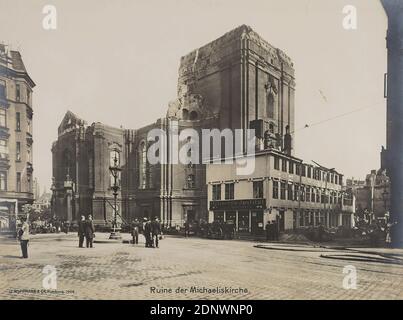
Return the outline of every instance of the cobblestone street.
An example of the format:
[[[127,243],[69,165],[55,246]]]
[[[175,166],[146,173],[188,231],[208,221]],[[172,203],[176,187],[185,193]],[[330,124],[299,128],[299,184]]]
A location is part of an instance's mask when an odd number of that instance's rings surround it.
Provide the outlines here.
[[[360,258],[365,256],[352,252],[345,260],[346,250],[335,250],[310,246],[270,244],[266,249],[254,247],[257,243],[249,241],[224,241],[193,238],[188,239],[169,237],[161,241],[159,249],[144,248],[143,242],[136,246],[126,243],[103,243],[103,239],[107,240],[107,234],[97,233],[95,248],[78,248],[78,240],[75,234],[41,235],[32,236],[29,249],[30,259],[20,259],[20,248],[17,241],[10,239],[0,238],[0,299],[403,299],[403,265],[387,263],[380,261],[353,261],[348,258]],[[42,292],[43,268],[47,265],[54,265],[57,271],[57,290],[53,292]],[[357,270],[357,289],[343,290],[343,267],[347,265],[354,265]],[[247,289],[247,292],[217,294],[204,292],[199,293],[191,292],[191,286],[210,288],[227,287]],[[402,253],[389,249],[382,249],[383,253]],[[176,293],[178,286],[187,292]],[[334,259],[326,259],[320,255],[327,255]],[[156,292],[164,289],[165,293]],[[151,287],[157,288],[153,293]],[[166,293],[170,288],[172,293]],[[128,239],[126,233],[123,238]]]

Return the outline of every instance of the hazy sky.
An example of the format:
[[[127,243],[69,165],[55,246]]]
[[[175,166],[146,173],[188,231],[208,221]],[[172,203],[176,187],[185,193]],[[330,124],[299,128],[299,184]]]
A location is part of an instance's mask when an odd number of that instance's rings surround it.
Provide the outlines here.
[[[109,0],[53,0],[0,0],[0,40],[21,51],[27,70],[37,85],[34,91],[34,172],[41,185],[49,187],[51,179],[51,144],[57,137],[57,128],[67,110],[71,110],[90,123],[98,121],[117,126],[134,129],[152,122],[165,115],[168,103],[176,97],[177,76],[180,57],[242,24],[249,25],[271,44],[284,50],[294,60],[296,71],[296,129],[364,107],[361,111],[296,132],[296,155],[306,161],[314,160],[328,167],[334,167],[349,177],[363,177],[372,169],[380,168],[379,152],[386,139],[386,102],[383,96],[383,76],[386,71],[386,49],[385,42],[387,19],[378,0],[172,0]],[[49,3],[57,8],[57,30],[45,31],[42,26],[42,8]],[[343,15],[342,10],[345,5],[356,5],[358,16],[358,29],[347,31],[342,26]]]

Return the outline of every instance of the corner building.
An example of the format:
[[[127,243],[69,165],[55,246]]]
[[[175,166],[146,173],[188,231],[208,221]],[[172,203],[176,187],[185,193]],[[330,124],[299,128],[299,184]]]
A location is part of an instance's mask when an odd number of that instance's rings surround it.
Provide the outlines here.
[[[28,74],[19,51],[10,50],[8,46],[0,44],[0,204],[2,219],[7,220],[6,224],[12,229],[15,225],[15,217],[22,209],[25,204],[32,204],[34,199],[33,188],[33,120],[32,95],[35,84]]]

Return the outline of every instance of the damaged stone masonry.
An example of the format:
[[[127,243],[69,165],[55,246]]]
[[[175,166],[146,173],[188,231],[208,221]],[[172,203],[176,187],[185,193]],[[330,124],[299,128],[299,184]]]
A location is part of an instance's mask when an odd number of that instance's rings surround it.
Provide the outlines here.
[[[239,232],[263,232],[263,224],[270,220],[273,214],[283,215],[284,229],[303,226],[317,222],[351,225],[352,207],[344,205],[344,194],[342,190],[342,175],[336,171],[328,172],[323,168],[306,165],[294,155],[295,80],[293,63],[285,53],[269,44],[248,26],[243,25],[181,58],[179,72],[177,98],[168,104],[166,116],[147,126],[137,129],[120,129],[96,122],[90,125],[71,112],[67,112],[58,129],[58,139],[53,144],[53,192],[52,205],[54,212],[59,218],[76,222],[80,215],[92,213],[96,225],[110,225],[113,218],[112,193],[111,187],[113,183],[109,169],[115,155],[122,169],[120,178],[121,188],[118,201],[121,223],[130,222],[135,218],[158,216],[165,227],[183,226],[185,221],[233,220]],[[201,136],[201,129],[254,129],[257,137],[256,156],[262,160],[252,177],[238,178],[232,169],[235,165],[221,166],[217,173],[213,164],[150,164],[147,160],[147,152],[150,145],[146,135],[153,129],[160,129],[167,133],[168,149],[173,124],[181,130],[192,128]],[[272,195],[275,181],[282,184],[279,199],[273,199]],[[259,207],[245,208],[245,203],[255,203],[258,198]],[[259,191],[255,192],[255,180],[263,183]],[[288,196],[283,197],[283,182],[287,185]],[[246,149],[247,136],[243,135],[243,145]],[[277,161],[281,161],[282,166],[277,169]],[[186,142],[179,142],[179,148]]]

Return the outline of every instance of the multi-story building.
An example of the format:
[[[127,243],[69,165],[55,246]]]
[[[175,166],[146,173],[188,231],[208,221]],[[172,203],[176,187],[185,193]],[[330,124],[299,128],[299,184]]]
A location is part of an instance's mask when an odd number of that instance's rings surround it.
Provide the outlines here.
[[[236,161],[232,164],[207,164],[207,173],[209,209],[209,221],[233,222],[238,233],[262,234],[267,222],[277,220],[280,231],[293,230],[299,228],[322,225],[328,227],[344,226],[350,228],[353,224],[353,197],[343,189],[343,175],[334,170],[328,170],[321,167],[305,164],[302,160],[275,149],[258,150],[254,155],[255,169],[252,174],[245,176],[237,174],[237,166]]]
[[[32,203],[33,199],[33,151],[33,138],[32,134],[33,126],[32,91],[35,85],[30,77],[25,67],[20,54],[18,51],[8,50],[8,46],[0,45],[0,203],[1,207],[6,208],[10,215],[22,210],[23,205]]]
[[[356,199],[356,214],[361,218],[368,220],[385,218],[385,214],[389,213],[390,207],[390,179],[386,174],[385,170],[380,169],[378,170],[371,170],[371,173],[367,175],[365,181],[355,181],[347,180],[347,187],[352,189]]]

